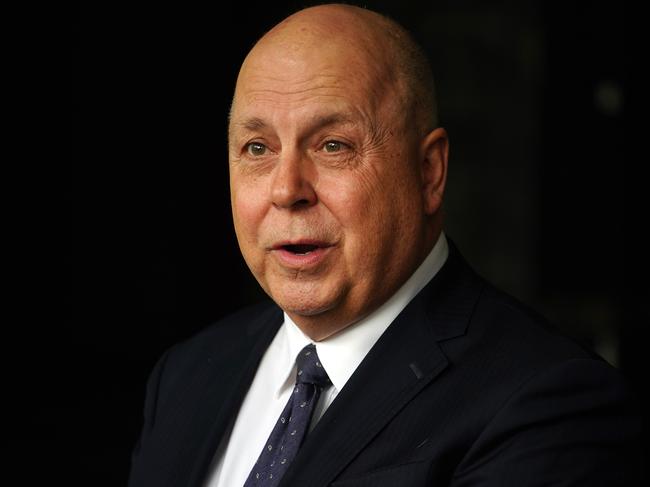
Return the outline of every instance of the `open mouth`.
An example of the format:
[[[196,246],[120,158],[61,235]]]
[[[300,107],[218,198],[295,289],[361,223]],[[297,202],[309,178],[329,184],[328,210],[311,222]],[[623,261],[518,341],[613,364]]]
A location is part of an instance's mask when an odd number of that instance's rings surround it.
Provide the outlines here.
[[[317,268],[329,255],[329,250],[336,245],[325,240],[308,239],[308,238],[291,241],[278,242],[270,249],[275,251],[274,256],[282,266],[291,269],[301,269],[304,271]]]
[[[296,255],[306,255],[321,247],[317,245],[307,244],[297,244],[295,245],[283,245],[281,248]]]

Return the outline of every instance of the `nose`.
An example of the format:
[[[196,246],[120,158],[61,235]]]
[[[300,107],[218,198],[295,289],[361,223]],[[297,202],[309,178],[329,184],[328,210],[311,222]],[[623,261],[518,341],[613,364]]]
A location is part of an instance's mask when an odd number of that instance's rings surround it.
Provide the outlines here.
[[[317,200],[316,192],[311,182],[309,162],[300,155],[299,151],[293,151],[282,154],[280,158],[272,181],[271,194],[272,203],[277,208],[291,209],[301,207],[308,207],[314,205]]]

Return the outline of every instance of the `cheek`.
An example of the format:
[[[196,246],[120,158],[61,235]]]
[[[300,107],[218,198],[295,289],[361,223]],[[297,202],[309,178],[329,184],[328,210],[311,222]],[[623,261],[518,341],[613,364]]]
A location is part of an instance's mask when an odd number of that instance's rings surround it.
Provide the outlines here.
[[[347,222],[350,227],[361,227],[377,225],[376,220],[386,216],[394,205],[395,189],[398,184],[393,175],[377,172],[371,165],[358,171],[340,175],[326,182],[327,190],[322,193],[323,199],[327,199],[328,204],[337,215],[342,223]]]
[[[247,243],[255,239],[255,234],[263,217],[265,210],[264,198],[262,196],[263,193],[257,188],[253,188],[244,184],[233,182],[231,189],[231,199],[233,219],[238,237],[243,243]]]
[[[377,240],[387,228],[391,219],[388,213],[390,209],[389,198],[372,178],[358,172],[353,178],[349,173],[346,177],[338,177],[323,181],[328,189],[322,189],[319,196],[322,202],[334,216],[340,227],[345,240],[345,247],[346,259],[356,267],[362,267],[367,260],[371,260],[376,252]]]
[[[354,230],[359,226],[359,220],[362,220],[371,202],[371,196],[364,182],[359,177],[342,177],[338,174],[332,177],[320,177],[319,186],[317,190],[320,201],[336,219],[343,229],[347,231]]]
[[[391,248],[402,232],[411,230],[411,223],[418,215],[418,185],[414,174],[402,167],[383,167],[384,171],[376,169],[386,161],[380,160],[368,165],[362,170],[344,175],[339,174],[335,177],[321,179],[324,188],[321,192],[321,198],[340,223],[345,233],[349,250],[363,260],[372,260],[386,252],[386,247]]]

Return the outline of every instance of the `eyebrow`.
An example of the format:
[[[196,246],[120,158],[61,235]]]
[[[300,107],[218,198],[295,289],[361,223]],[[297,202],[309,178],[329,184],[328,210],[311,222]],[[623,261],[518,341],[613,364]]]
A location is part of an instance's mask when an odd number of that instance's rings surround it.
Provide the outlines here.
[[[255,131],[260,130],[266,127],[267,125],[263,120],[257,117],[252,117],[242,122],[238,122],[233,125],[237,126],[237,127],[246,129],[251,131]]]
[[[308,128],[308,132],[312,133],[323,128],[334,125],[343,125],[355,123],[352,117],[347,114],[339,112],[323,115],[317,115],[311,118],[307,124]],[[238,128],[244,129],[250,131],[258,131],[269,127],[269,124],[261,118],[257,117],[251,117],[240,122],[235,122],[233,125]]]

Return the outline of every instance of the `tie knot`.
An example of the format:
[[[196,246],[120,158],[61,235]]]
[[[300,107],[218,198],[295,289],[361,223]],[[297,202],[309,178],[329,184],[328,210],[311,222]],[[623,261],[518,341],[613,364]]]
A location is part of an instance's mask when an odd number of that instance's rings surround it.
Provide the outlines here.
[[[331,382],[317,355],[315,346],[312,343],[303,348],[296,359],[297,369],[297,375],[296,382],[314,384],[320,386],[326,386]]]

